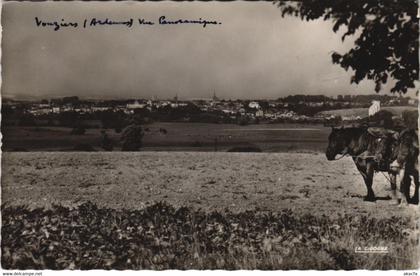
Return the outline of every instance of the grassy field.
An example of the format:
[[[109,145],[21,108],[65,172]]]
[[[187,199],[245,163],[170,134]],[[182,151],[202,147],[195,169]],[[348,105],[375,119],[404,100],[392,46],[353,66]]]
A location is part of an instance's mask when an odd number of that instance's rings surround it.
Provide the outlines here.
[[[268,124],[241,126],[230,124],[177,123],[156,123],[145,126],[144,146],[143,150],[164,151],[226,151],[233,147],[254,145],[266,152],[309,151],[325,151],[326,143],[330,129],[317,125],[275,124]],[[100,147],[101,139],[101,129],[88,129],[84,135],[70,135],[71,129],[60,127],[6,127],[3,132],[3,151],[64,151],[72,150],[77,144],[89,144],[99,151],[103,149]],[[115,150],[119,150],[120,135],[113,130],[107,130],[107,135],[116,142]],[[166,135],[159,131],[162,128],[167,130]]]
[[[255,209],[266,211],[278,211],[290,208],[301,213],[333,214],[337,213],[368,214],[372,216],[387,217],[393,214],[402,215],[403,210],[394,207],[392,201],[388,199],[389,185],[384,175],[376,173],[374,189],[379,199],[376,203],[364,202],[363,197],[366,193],[365,185],[351,158],[344,158],[338,161],[327,161],[324,153],[251,153],[197,152],[99,152],[95,153],[73,152],[59,152],[10,153],[4,152],[2,160],[2,202],[9,204],[28,204],[32,207],[47,207],[54,203],[66,206],[73,206],[81,202],[91,201],[101,207],[118,208],[143,208],[147,202],[165,201],[177,207],[188,206],[209,211],[229,209],[237,212]]]
[[[2,266],[8,268],[88,269],[93,268],[116,269],[324,269],[413,269],[417,267],[419,230],[415,223],[419,213],[418,206],[398,206],[389,196],[389,185],[383,175],[376,174],[374,188],[377,198],[377,202],[364,202],[365,188],[361,177],[349,157],[331,163],[320,153],[231,153],[177,152],[45,153],[4,153],[2,163]],[[356,253],[355,247],[387,246],[388,253],[380,254]]]

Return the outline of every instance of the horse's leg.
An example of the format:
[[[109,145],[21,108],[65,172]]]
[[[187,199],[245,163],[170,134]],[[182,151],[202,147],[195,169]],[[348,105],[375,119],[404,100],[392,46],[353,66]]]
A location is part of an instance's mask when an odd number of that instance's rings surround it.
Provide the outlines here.
[[[390,181],[391,189],[391,193],[392,191],[391,197],[395,199],[396,197],[397,199],[397,195],[396,191],[397,187],[396,182],[396,174],[395,172],[392,172],[388,173]]]
[[[364,200],[367,201],[374,201],[376,200],[374,192],[372,188],[373,183],[374,167],[372,162],[367,162],[366,167],[366,177],[365,182],[367,189],[367,195]]]
[[[401,189],[404,196],[408,203],[409,201],[410,203],[410,193],[411,179],[410,174],[411,176],[411,168],[406,168],[404,172],[402,183],[401,185]]]
[[[411,171],[410,175],[414,176],[413,177],[414,182],[415,186],[415,192],[413,196],[414,197],[410,199],[410,203],[415,204],[419,204],[419,185],[420,187],[419,178],[419,173],[417,169],[415,168],[414,167]]]
[[[401,178],[400,183],[400,188],[399,190],[402,195],[404,191],[404,182],[405,178],[404,180],[406,173],[405,166],[403,166],[400,171],[399,174],[401,176],[400,180]]]
[[[397,186],[396,183],[396,173],[389,173],[390,182],[391,188],[392,191],[396,191]]]
[[[400,204],[403,205],[407,205],[409,200],[409,191],[411,179],[410,178],[409,168],[405,164],[402,168],[400,172],[400,174],[402,177],[400,183],[400,190],[399,188],[400,194],[400,200],[401,198]]]
[[[403,183],[404,183],[401,179],[400,184],[400,190],[397,191],[397,174],[399,173],[393,172],[391,173],[389,173],[391,186],[392,192],[391,196],[394,202],[396,202],[397,205],[405,202],[406,205],[407,203],[406,201],[402,191],[403,189]],[[404,175],[404,171],[400,171],[403,172],[401,175]],[[392,203],[390,204],[395,204],[393,203]]]
[[[374,174],[372,163],[365,160],[354,158],[354,164],[355,162],[357,168],[361,174],[364,180],[367,190],[367,194],[364,198],[365,201],[375,201],[375,196],[372,188],[373,178],[373,172]]]

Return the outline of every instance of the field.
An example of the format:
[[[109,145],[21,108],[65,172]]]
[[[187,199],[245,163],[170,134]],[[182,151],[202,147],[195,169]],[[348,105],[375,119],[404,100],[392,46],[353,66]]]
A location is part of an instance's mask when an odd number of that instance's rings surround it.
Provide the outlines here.
[[[333,110],[321,112],[321,114],[326,114],[340,116],[359,116],[362,118],[367,116],[368,114],[368,108],[354,108],[350,109],[345,109]],[[406,110],[414,110],[418,109],[416,107],[404,106],[394,106],[390,107],[381,107],[381,110],[386,110],[391,112],[395,115],[400,115]]]
[[[389,186],[384,175],[376,174],[374,188],[378,201],[364,202],[365,189],[362,179],[349,158],[333,162],[328,162],[322,153],[264,153],[180,152],[97,153],[65,152],[35,153],[4,153],[2,161],[2,200],[3,204],[2,267],[50,268],[54,269],[71,268],[161,269],[174,268],[185,269],[189,268],[262,269],[408,269],[418,267],[418,229],[414,222],[419,214],[418,206],[398,206],[389,196]],[[387,246],[388,254],[354,253],[356,246],[365,247]]]
[[[326,143],[330,129],[319,125],[275,124],[268,124],[241,126],[230,124],[179,123],[154,123],[145,126],[144,150],[165,151],[226,151],[234,147],[251,145],[259,147],[265,152],[273,152],[302,151],[325,151]],[[99,151],[102,150],[100,146],[101,140],[101,129],[88,129],[84,135],[70,135],[71,129],[62,127],[6,127],[3,132],[3,150],[8,151],[69,151],[79,144],[89,144]],[[117,143],[115,150],[119,149],[120,135],[113,130],[107,130],[107,135]],[[161,128],[167,130],[166,135],[159,131]]]

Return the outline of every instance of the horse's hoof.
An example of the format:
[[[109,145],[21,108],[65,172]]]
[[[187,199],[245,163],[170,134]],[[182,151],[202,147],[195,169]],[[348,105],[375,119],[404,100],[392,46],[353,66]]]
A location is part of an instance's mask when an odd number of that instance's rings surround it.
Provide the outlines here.
[[[397,206],[400,208],[405,208],[410,205],[405,201],[403,202],[402,202]]]
[[[411,199],[407,202],[411,204],[418,205],[419,204],[419,200],[417,199]]]
[[[402,198],[398,200],[400,201],[399,202],[398,207],[402,208],[408,206],[409,204],[407,200],[408,199]]]
[[[365,196],[364,199],[364,201],[371,202],[375,202],[376,200],[376,198],[375,197],[371,197]]]

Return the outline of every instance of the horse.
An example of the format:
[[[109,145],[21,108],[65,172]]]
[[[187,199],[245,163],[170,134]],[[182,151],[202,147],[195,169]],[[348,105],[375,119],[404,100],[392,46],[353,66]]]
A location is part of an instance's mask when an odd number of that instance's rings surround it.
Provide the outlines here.
[[[347,155],[351,156],[358,170],[361,174],[364,180],[367,190],[367,194],[364,198],[365,201],[376,201],[376,197],[372,188],[374,172],[377,171],[388,172],[392,188],[396,187],[396,172],[392,170],[387,162],[383,162],[388,153],[384,151],[378,151],[377,149],[380,142],[386,137],[394,134],[383,129],[375,129],[364,127],[355,127],[345,128],[333,128],[328,139],[328,146],[326,150],[326,156],[329,161],[337,160],[335,157],[340,154],[341,158]]]
[[[406,129],[400,133],[398,141],[398,146],[396,150],[396,161],[400,168],[404,171],[401,183],[400,190],[406,198],[408,203],[419,204],[419,181],[418,160],[419,150],[418,135],[417,131],[413,129]],[[415,186],[415,192],[413,197],[411,199],[410,194],[411,178],[412,176]]]

